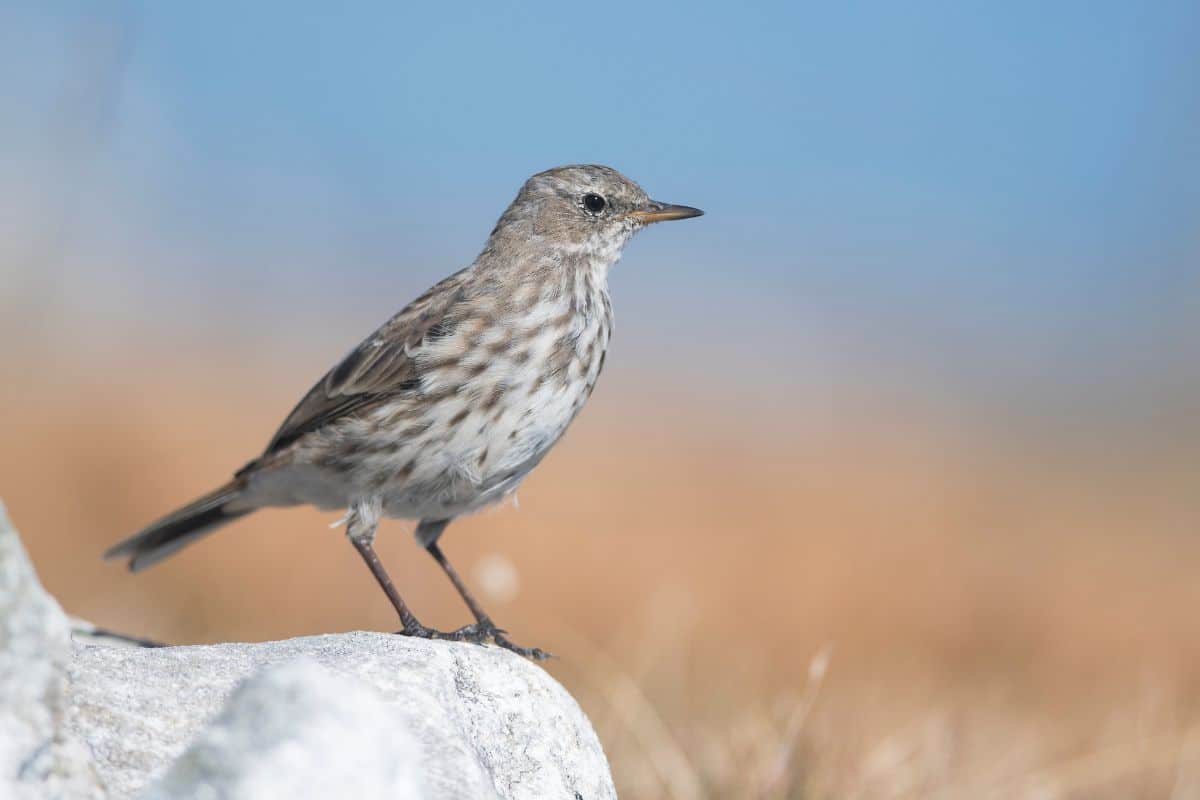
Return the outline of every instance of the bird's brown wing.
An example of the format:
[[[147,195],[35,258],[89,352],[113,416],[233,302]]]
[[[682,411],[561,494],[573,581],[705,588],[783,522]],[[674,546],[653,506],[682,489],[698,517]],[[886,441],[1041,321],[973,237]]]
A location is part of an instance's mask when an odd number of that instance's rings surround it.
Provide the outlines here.
[[[420,380],[412,354],[429,335],[443,335],[453,310],[463,300],[467,271],[463,270],[440,282],[385,323],[315,384],[289,415],[267,446],[264,457],[281,450],[308,433],[375,403],[419,387]]]

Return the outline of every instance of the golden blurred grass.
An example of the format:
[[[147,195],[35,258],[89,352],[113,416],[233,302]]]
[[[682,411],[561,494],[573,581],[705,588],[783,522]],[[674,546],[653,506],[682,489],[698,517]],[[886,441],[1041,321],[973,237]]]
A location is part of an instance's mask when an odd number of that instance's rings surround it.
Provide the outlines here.
[[[800,396],[764,405],[761,398],[696,394],[653,378],[606,383],[570,434],[520,492],[520,504],[456,523],[445,540],[448,554],[479,584],[476,566],[503,558],[517,570],[519,591],[488,603],[514,639],[559,653],[548,668],[572,689],[599,729],[624,797],[1200,797],[1200,636],[1197,518],[1191,453],[1090,456],[992,431],[955,429],[936,413],[869,396],[811,413]],[[98,559],[104,547],[219,482],[262,446],[301,388],[290,365],[265,374],[245,365],[199,358],[185,368],[108,370],[101,376],[56,365],[55,376],[11,384],[1,426],[0,490],[47,586],[68,610],[112,628],[177,642],[267,639],[356,628],[393,629],[392,611],[328,515],[301,509],[259,513],[136,578]],[[466,622],[466,613],[432,562],[410,541],[407,523],[392,522],[381,534],[380,553],[422,620],[446,628]]]

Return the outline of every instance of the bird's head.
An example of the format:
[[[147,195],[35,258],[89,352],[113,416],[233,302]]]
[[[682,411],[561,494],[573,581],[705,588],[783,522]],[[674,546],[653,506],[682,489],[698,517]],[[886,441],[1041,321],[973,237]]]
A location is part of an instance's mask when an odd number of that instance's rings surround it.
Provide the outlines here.
[[[653,201],[639,185],[612,168],[599,165],[571,165],[552,169],[536,174],[527,181],[500,220],[493,235],[505,237],[512,235],[541,244],[591,256],[607,262],[616,261],[624,245],[635,232],[652,223],[700,216],[703,212],[695,208]]]

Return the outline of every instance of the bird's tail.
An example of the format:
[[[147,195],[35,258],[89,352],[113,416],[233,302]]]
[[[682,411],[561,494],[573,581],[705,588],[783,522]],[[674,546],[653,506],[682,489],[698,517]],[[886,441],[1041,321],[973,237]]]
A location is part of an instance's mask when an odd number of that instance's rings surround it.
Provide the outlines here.
[[[129,570],[136,572],[151,566],[227,523],[252,512],[255,508],[230,509],[229,505],[242,494],[242,486],[235,480],[155,522],[137,534],[117,544],[104,553],[104,559],[129,557]]]

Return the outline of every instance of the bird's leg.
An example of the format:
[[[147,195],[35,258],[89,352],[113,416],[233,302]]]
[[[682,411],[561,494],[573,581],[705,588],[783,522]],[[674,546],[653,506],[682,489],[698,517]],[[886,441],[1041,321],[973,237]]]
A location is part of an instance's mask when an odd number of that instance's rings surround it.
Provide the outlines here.
[[[351,538],[352,542],[372,572],[375,578],[400,616],[403,627],[402,633],[408,635],[421,635],[426,630],[414,616],[398,592],[370,543],[365,541]]]
[[[425,548],[442,568],[476,619],[476,623],[456,631],[452,636],[467,641],[482,643],[489,642],[529,659],[541,661],[549,658],[550,654],[538,648],[528,648],[517,645],[508,639],[505,631],[497,627],[475,599],[435,541]]]
[[[494,626],[491,619],[474,598],[444,554],[436,543],[432,543],[426,548],[429,553],[442,568],[468,607],[480,626]]]
[[[497,627],[472,594],[441,550],[436,541],[450,520],[431,521],[425,520],[419,524],[416,535],[418,539],[443,570],[476,619],[476,623],[462,628],[449,635],[457,639],[479,643],[491,643],[533,660],[545,660],[552,655],[538,648],[527,648],[519,646],[507,639],[505,631]]]
[[[354,506],[347,518],[347,536],[361,556],[400,617],[403,627],[401,634],[435,639],[439,632],[425,627],[418,621],[402,598],[373,548],[373,544],[378,524],[379,510],[377,505],[361,504]]]

